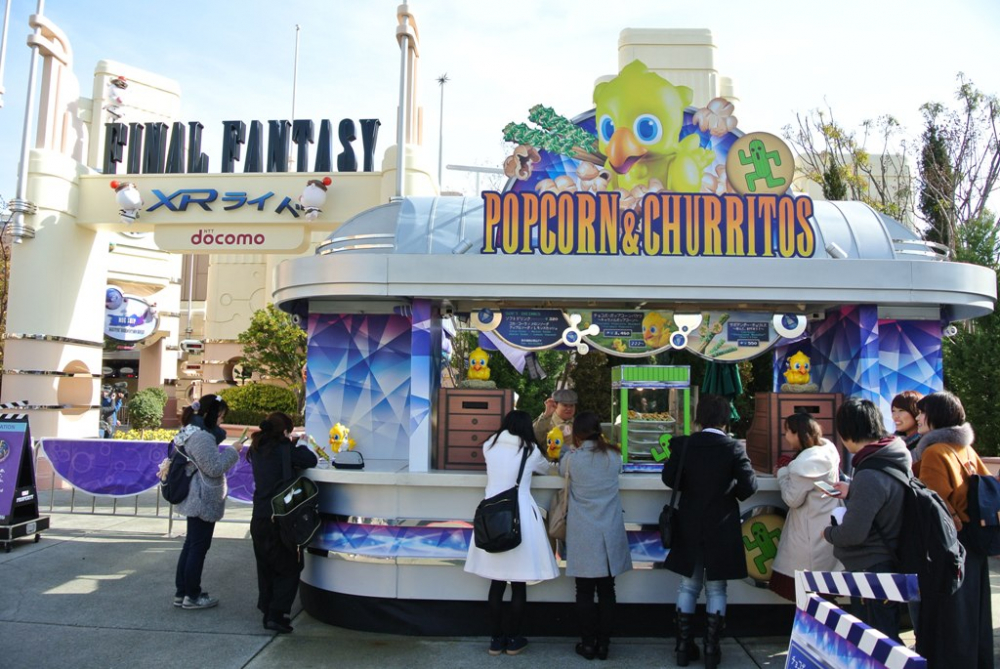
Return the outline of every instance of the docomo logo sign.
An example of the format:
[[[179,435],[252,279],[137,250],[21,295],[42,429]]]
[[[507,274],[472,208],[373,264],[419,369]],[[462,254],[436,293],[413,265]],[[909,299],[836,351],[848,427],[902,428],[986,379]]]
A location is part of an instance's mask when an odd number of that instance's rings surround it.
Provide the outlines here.
[[[266,236],[261,233],[214,233],[213,229],[206,230],[200,229],[197,232],[191,235],[190,242],[192,246],[264,246],[266,241]]]
[[[294,253],[305,251],[309,248],[310,239],[307,227],[286,223],[278,225],[259,225],[255,224],[223,225],[211,224],[177,225],[169,224],[157,225],[154,230],[154,240],[159,248],[176,252],[221,254],[234,253],[265,253],[269,252]]]

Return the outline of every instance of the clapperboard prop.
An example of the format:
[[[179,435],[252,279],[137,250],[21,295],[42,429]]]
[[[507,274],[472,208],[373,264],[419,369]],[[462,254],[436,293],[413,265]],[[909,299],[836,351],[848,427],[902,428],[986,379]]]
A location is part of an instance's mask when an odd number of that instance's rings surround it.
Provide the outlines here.
[[[905,602],[920,600],[916,574],[900,574],[796,571],[797,608],[786,663],[786,669],[926,669],[927,663],[923,657],[815,594],[818,593]]]
[[[39,540],[41,531],[49,528],[49,517],[39,515],[28,415],[15,412],[25,406],[26,402],[0,404],[0,439],[0,545],[9,553],[14,539],[34,535],[35,542]]]

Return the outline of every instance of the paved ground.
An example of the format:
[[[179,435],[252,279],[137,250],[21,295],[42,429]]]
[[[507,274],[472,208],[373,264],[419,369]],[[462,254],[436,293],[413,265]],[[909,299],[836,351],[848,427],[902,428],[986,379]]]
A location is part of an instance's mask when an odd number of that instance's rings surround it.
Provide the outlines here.
[[[56,491],[53,512],[48,513],[49,495],[41,492],[43,512],[51,516],[51,527],[37,544],[19,539],[11,553],[0,553],[0,666],[44,668],[183,667],[239,668],[312,667],[469,667],[488,663],[551,668],[593,666],[573,653],[573,640],[562,638],[532,638],[528,649],[517,657],[488,657],[485,638],[414,637],[364,633],[333,627],[314,620],[297,606],[293,613],[295,633],[283,637],[264,631],[256,607],[255,569],[249,535],[249,507],[230,502],[226,520],[218,525],[203,577],[207,588],[222,601],[217,609],[187,612],[171,605],[173,570],[182,542],[183,521],[175,525],[170,537],[164,508],[157,517],[154,494],[140,496],[138,516],[132,503],[120,503],[115,513],[109,501],[100,500],[91,514],[91,497],[77,493],[74,513],[69,510],[69,491]],[[726,668],[783,667],[788,637],[724,639],[723,661]],[[630,667],[675,667],[671,640],[649,637],[613,643],[610,661],[599,666]],[[1000,565],[994,565],[994,613],[1000,609]]]

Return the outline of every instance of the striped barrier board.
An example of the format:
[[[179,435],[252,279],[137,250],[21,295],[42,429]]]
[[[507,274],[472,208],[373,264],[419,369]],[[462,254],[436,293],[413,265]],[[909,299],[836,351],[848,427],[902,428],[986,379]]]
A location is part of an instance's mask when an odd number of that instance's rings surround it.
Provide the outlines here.
[[[0,404],[0,411],[4,411],[0,415],[0,420],[25,420],[28,416],[24,413],[8,413],[5,411],[12,409],[18,409],[27,406],[28,402],[24,400],[20,401],[10,402]]]
[[[887,574],[840,572],[818,572],[796,571],[797,607],[785,669],[926,669],[927,663],[924,658],[821,597],[817,593],[904,602],[920,600],[916,574]]]

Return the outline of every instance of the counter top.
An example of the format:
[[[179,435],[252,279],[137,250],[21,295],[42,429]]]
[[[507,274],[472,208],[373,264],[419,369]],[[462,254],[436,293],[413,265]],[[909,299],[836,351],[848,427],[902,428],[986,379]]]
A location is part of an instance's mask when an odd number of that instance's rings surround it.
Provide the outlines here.
[[[483,472],[452,470],[435,470],[424,473],[410,473],[406,460],[378,460],[370,459],[365,461],[365,468],[361,470],[336,469],[316,467],[305,472],[315,482],[366,485],[385,485],[423,487],[467,487],[485,489],[487,475]],[[661,491],[667,489],[663,484],[658,473],[629,473],[620,475],[620,486],[622,490],[642,490]],[[564,483],[553,466],[551,475],[533,475],[531,486],[535,489],[559,489]],[[759,491],[776,491],[780,489],[775,476],[757,473]]]

